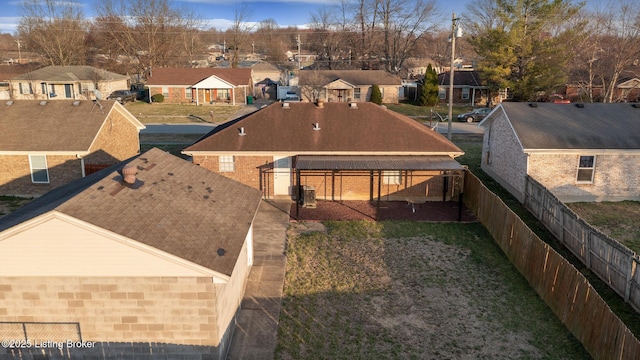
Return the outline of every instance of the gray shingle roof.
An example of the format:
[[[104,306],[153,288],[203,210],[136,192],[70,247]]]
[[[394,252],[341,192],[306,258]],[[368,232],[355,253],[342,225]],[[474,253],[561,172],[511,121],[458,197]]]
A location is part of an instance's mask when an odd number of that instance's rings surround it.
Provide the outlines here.
[[[634,150],[640,149],[640,107],[635,107],[630,104],[587,103],[580,107],[573,104],[535,103],[536,107],[532,107],[527,103],[512,103],[506,102],[501,105],[525,150],[530,149],[611,149]],[[491,117],[498,115],[496,110]]]
[[[63,83],[76,82],[81,80],[92,81],[111,81],[128,79],[128,76],[119,74],[88,66],[49,66],[14,77],[12,80],[32,80]]]
[[[138,189],[122,185],[122,177],[118,171],[124,164],[110,168],[52,191],[21,209],[0,219],[0,231],[53,209],[86,222],[145,244],[226,275],[231,275],[261,200],[261,193],[257,190],[178,158],[158,149],[153,149],[129,161],[137,168]],[[218,253],[218,249],[224,249],[224,256]]]
[[[360,86],[368,85],[370,86],[374,84],[379,85],[394,85],[401,86],[402,84],[401,79],[397,76],[382,70],[302,70],[298,75],[300,79],[299,81],[300,85],[313,84],[320,84],[325,85],[339,79],[347,82],[353,85]]]

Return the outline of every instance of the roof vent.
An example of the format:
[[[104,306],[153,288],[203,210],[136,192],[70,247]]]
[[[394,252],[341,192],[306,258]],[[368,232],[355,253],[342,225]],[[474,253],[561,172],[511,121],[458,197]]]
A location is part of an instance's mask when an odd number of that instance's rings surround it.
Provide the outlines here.
[[[577,103],[574,105],[578,108],[583,108],[585,107],[584,103]]]
[[[13,100],[8,100],[5,104],[6,106],[10,106],[13,105],[14,101],[13,103]]]
[[[136,181],[137,167],[133,165],[129,164],[130,165],[126,165],[122,170],[122,172],[123,178],[125,183],[131,185],[135,183]]]
[[[321,128],[319,126],[319,122],[318,124],[317,122],[313,124],[313,130],[316,131],[320,130]]]
[[[353,109],[357,109],[357,103],[353,102],[352,101],[349,105],[349,107]]]
[[[529,103],[529,106],[533,108],[537,108],[538,104],[537,106],[537,103]]]
[[[282,104],[283,109],[290,109],[289,103],[285,102],[284,101],[283,106]]]
[[[246,134],[244,127],[240,127],[238,130],[238,136],[245,136]]]
[[[74,100],[76,101],[73,101],[72,105],[74,106],[78,106],[80,105],[80,101],[78,100]]]
[[[41,106],[45,106],[47,103],[47,101],[45,100],[42,101],[38,104]]]

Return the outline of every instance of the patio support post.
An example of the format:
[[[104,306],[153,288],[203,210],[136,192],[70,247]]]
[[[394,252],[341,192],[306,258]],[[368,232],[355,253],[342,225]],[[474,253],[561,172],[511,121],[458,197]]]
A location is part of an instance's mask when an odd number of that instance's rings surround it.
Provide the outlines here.
[[[335,201],[335,170],[332,170],[331,176],[332,186],[332,194],[331,192],[332,197],[332,201]]]
[[[373,194],[374,189],[374,185],[373,181],[374,177],[374,172],[372,171],[370,171],[370,201],[373,201],[373,197],[374,193]]]
[[[380,205],[381,191],[381,182],[382,174],[381,170],[378,170],[378,194],[376,208],[376,220],[379,220]]]
[[[445,171],[443,174],[443,202],[447,201],[446,200],[446,196],[448,191],[448,177],[446,176],[447,174]]]
[[[296,199],[296,220],[300,219],[299,218],[299,208],[301,200],[303,195],[303,190],[300,181],[301,176],[300,175],[300,169],[296,169],[296,182],[298,190],[298,193]]]

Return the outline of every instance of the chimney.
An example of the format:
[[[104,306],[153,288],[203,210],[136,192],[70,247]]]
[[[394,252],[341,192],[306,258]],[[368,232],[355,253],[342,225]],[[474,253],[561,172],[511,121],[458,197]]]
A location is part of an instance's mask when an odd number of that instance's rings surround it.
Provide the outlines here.
[[[126,184],[130,184],[131,185],[135,183],[136,181],[137,168],[134,165],[128,164],[122,170],[123,177]]]
[[[324,100],[320,98],[318,99],[317,100],[317,107],[319,108],[323,108],[324,104]]]

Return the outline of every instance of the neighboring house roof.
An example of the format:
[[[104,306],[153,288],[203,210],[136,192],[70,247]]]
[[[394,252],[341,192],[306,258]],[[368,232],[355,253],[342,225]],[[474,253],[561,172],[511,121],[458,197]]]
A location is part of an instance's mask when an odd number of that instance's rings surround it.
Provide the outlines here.
[[[276,65],[266,62],[260,62],[253,65],[252,68],[255,72],[277,72],[281,71]]]
[[[464,86],[479,87],[483,87],[478,72],[474,71],[463,70],[459,71],[454,71],[454,86]],[[450,73],[440,73],[438,76],[438,85],[449,85],[450,81]]]
[[[22,208],[0,219],[0,235],[4,231],[43,215],[62,214],[149,246],[227,276],[231,275],[261,201],[261,192],[169,154],[164,151],[154,148],[126,162],[138,168],[135,186],[125,186],[120,172],[126,163],[118,164],[56,189],[33,201]]]
[[[101,81],[114,81],[128,79],[128,76],[115,73],[89,66],[49,66],[14,77],[10,80],[45,81],[50,82],[69,83],[71,82],[86,81],[96,82]]]
[[[382,70],[303,70],[298,73],[300,85],[315,84],[319,84],[326,85],[339,79],[356,86],[369,85],[394,85],[401,86],[402,84],[401,79],[395,75]]]
[[[640,150],[640,106],[630,104],[616,103],[559,104],[549,103],[519,103],[503,102],[478,125],[486,127],[503,113],[514,131],[525,152],[540,150],[582,150],[586,149],[603,150],[607,149],[626,150]]]
[[[113,112],[119,112],[134,126],[140,130],[146,128],[129,111],[116,101],[101,101],[102,109],[92,101],[86,100],[62,100],[52,101],[30,100],[11,100],[0,104],[0,153],[28,152],[61,153],[76,153],[88,151],[103,127]]]
[[[146,85],[151,86],[190,86],[212,76],[215,76],[236,86],[252,84],[251,75],[252,70],[247,68],[157,68],[152,70],[151,75],[147,80]]]
[[[184,150],[188,154],[196,152],[225,152],[229,153],[250,152],[294,152],[300,154],[334,154],[338,153],[360,155],[370,154],[385,155],[449,155],[456,156],[464,154],[458,147],[436,132],[412,119],[372,103],[358,103],[354,109],[349,103],[325,103],[321,108],[313,103],[302,102],[300,103],[275,103],[251,114],[219,126],[201,140]],[[246,135],[239,137],[238,132],[242,126]],[[314,130],[315,122],[320,129]]]

